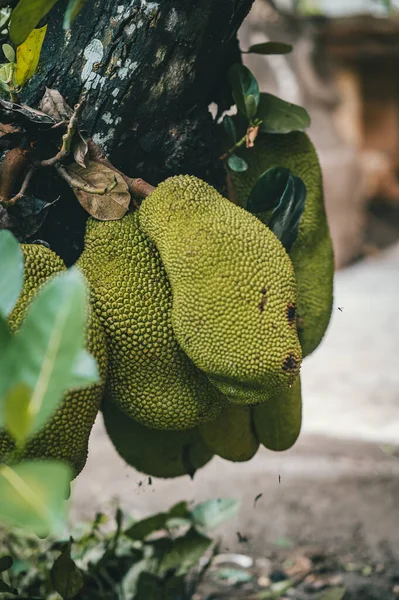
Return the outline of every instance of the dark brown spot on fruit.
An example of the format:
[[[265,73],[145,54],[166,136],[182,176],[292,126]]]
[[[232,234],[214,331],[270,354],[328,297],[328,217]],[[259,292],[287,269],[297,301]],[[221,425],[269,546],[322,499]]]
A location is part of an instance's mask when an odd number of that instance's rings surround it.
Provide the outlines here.
[[[286,358],[283,364],[283,371],[286,372],[296,371],[298,368],[298,362],[296,358],[291,354],[286,357]]]
[[[261,290],[261,292],[262,296],[261,301],[258,306],[260,314],[262,314],[265,308],[267,302],[267,298],[266,293],[267,295],[267,291],[265,287],[264,286]]]
[[[290,325],[292,325],[295,323],[296,313],[296,309],[295,305],[291,304],[290,303],[287,307],[287,318]]]

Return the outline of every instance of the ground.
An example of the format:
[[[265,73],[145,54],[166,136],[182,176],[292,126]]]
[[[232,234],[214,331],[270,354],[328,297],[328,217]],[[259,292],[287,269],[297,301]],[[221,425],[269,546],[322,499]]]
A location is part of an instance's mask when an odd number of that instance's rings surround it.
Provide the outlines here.
[[[399,322],[397,311],[399,292],[399,243],[336,274],[335,302],[331,324],[324,341],[317,351],[305,361],[303,369],[304,423],[300,440],[292,450],[278,455],[262,450],[249,463],[233,464],[217,458],[197,473],[193,481],[186,477],[168,481],[147,478],[124,465],[106,438],[100,416],[92,436],[87,467],[74,485],[71,518],[75,520],[105,508],[117,496],[125,508],[140,516],[166,508],[174,502],[183,499],[199,501],[207,498],[232,497],[241,499],[241,510],[236,519],[220,529],[224,551],[271,558],[282,564],[287,552],[318,553],[336,566],[324,570],[341,576],[349,588],[345,600],[382,600],[394,598],[394,587],[399,584],[399,454],[395,448],[399,441]],[[290,597],[300,600],[316,596],[310,585]],[[347,565],[360,565],[360,574]]]

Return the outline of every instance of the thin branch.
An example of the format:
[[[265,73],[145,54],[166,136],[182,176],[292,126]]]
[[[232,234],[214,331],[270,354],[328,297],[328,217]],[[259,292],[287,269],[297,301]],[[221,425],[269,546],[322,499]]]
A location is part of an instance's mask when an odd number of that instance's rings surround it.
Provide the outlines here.
[[[9,200],[4,202],[7,206],[11,206],[13,205],[21,199],[25,194],[27,190],[33,175],[35,171],[35,167],[31,166],[28,170],[24,178],[20,191],[14,196]]]
[[[100,195],[104,195],[112,191],[117,185],[117,180],[115,176],[112,185],[103,188],[96,188],[82,180],[77,179],[68,173],[66,169],[60,165],[54,165],[59,175],[73,188],[78,189],[90,194]]]
[[[58,163],[62,161],[65,157],[69,155],[72,141],[74,135],[76,130],[78,119],[83,109],[86,99],[84,96],[79,104],[75,105],[73,114],[72,114],[67,126],[67,130],[62,139],[63,140],[61,149],[56,155],[49,159],[38,161],[34,166],[44,168],[54,166]]]

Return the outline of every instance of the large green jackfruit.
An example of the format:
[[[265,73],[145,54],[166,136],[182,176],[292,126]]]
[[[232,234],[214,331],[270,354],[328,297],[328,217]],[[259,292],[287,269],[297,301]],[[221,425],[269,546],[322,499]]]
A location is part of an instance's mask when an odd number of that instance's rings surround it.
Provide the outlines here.
[[[301,387],[300,376],[298,376],[295,381],[292,387],[284,390],[266,403],[253,407],[253,413],[254,425],[258,439],[267,449],[277,451],[283,451],[292,447],[298,438],[301,429],[302,417],[302,410]]]
[[[212,452],[208,449],[197,428],[184,431],[163,431],[149,428],[129,417],[106,397],[102,408],[105,427],[110,438],[115,448],[123,460],[140,472],[159,478],[172,478],[188,474],[192,477],[197,469],[205,465],[213,456]]]
[[[141,226],[157,247],[171,284],[173,296],[172,317],[173,329],[180,345],[189,357],[232,402],[245,404],[261,402],[276,394],[280,388],[291,384],[298,372],[301,362],[301,350],[292,313],[296,305],[296,285],[292,264],[284,248],[274,234],[255,217],[224,198],[208,184],[192,176],[176,176],[168,179],[159,185],[154,192],[143,201],[139,211]]]
[[[305,183],[307,193],[304,212],[300,222],[298,236],[290,253],[295,272],[298,289],[297,320],[299,337],[304,357],[310,354],[320,343],[328,326],[332,309],[334,264],[333,249],[325,211],[322,174],[315,148],[307,135],[300,131],[284,135],[268,134],[260,134],[256,140],[253,148],[242,150],[240,154],[248,164],[248,170],[241,173],[232,172],[232,177],[240,205],[245,206],[250,193],[258,178],[268,169],[279,166],[288,168]],[[267,224],[270,213],[256,215]]]
[[[179,347],[172,329],[171,314],[172,299],[170,285],[156,248],[140,229],[137,211],[117,221],[103,222],[89,219],[86,231],[85,248],[78,262],[90,285],[92,305],[102,324],[106,333],[109,352],[109,367],[107,383],[107,392],[113,402],[129,416],[149,427],[160,429],[182,430],[191,428],[217,417],[224,401],[222,395],[193,364]]]
[[[259,444],[254,427],[252,413],[253,407],[230,404],[223,409],[221,415],[214,421],[203,425],[199,428],[202,436],[205,442],[212,452],[225,459],[235,462],[248,461],[256,454]]]
[[[59,459],[70,463],[76,476],[83,468],[86,461],[89,436],[100,405],[104,388],[104,382],[93,386],[69,392],[44,428],[29,440],[22,454],[18,454],[18,460],[25,458]],[[66,269],[65,264],[56,254],[42,245],[21,245],[24,257],[24,284],[22,293],[9,319],[9,325],[13,331],[17,331],[22,321],[27,308],[40,287],[51,277],[57,273]],[[97,361],[101,378],[105,382],[107,366],[107,352],[104,332],[95,314],[90,310],[86,348]],[[0,462],[9,459],[9,453],[15,450],[14,440],[3,429],[0,433]]]

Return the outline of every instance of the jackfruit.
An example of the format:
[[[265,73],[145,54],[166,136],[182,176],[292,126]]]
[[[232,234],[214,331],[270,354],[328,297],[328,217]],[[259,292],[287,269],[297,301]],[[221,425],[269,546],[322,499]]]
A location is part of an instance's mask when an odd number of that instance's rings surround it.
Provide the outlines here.
[[[26,458],[57,459],[70,463],[76,476],[83,468],[86,461],[89,436],[100,405],[104,387],[102,383],[93,386],[69,392],[47,424],[29,440],[22,453],[17,453],[12,457],[21,460]],[[24,317],[27,308],[40,287],[55,274],[66,269],[65,264],[56,254],[41,244],[20,245],[24,256],[24,283],[21,295],[9,318],[9,324],[12,331],[17,331]],[[90,310],[87,332],[87,350],[96,359],[102,381],[105,382],[107,366],[107,352],[104,332],[95,314]],[[0,462],[8,460],[10,452],[15,450],[14,439],[3,429],[0,433]]]
[[[110,360],[107,383],[107,393],[115,404],[128,415],[144,425],[157,429],[185,430],[217,417],[224,401],[222,395],[193,364],[179,347],[172,328],[171,317],[172,296],[170,286],[155,246],[143,233],[139,226],[138,212],[127,214],[122,220],[105,222],[89,219],[86,230],[85,248],[77,263],[89,281],[92,305],[106,332]]]
[[[115,448],[124,461],[139,471],[148,475],[161,478],[172,478],[188,474],[193,478],[195,471],[205,465],[212,457],[212,452],[208,449],[197,428],[190,429],[185,431],[165,431],[152,429],[141,424],[128,416],[106,397],[102,407],[104,423],[108,434]]]
[[[291,318],[296,305],[296,285],[292,264],[284,248],[274,234],[255,217],[224,198],[208,184],[192,176],[176,176],[163,182],[143,201],[139,210],[140,224],[144,231],[156,244],[171,284],[173,297],[172,322],[174,332],[181,347],[191,359],[231,401],[240,404],[263,402],[278,392],[280,388],[291,384],[299,370],[301,362],[301,350],[297,334],[295,319]]]
[[[301,387],[300,376],[298,376],[291,388],[285,389],[266,403],[253,407],[253,413],[254,425],[258,439],[267,449],[277,451],[283,451],[292,447],[296,441],[300,432],[302,420],[302,410]]]
[[[227,460],[235,462],[248,461],[255,455],[258,449],[259,445],[254,428],[252,414],[253,407],[230,404],[225,407],[218,419],[207,424],[203,425],[199,428],[201,434],[207,446],[211,449],[213,453]]]
[[[231,173],[239,204],[244,207],[256,180],[268,169],[279,166],[288,168],[305,183],[307,193],[304,212],[301,219],[297,238],[290,253],[295,272],[298,289],[297,320],[298,332],[304,357],[313,352],[322,340],[330,319],[333,301],[334,256],[324,204],[322,173],[316,151],[308,136],[300,131],[287,134],[260,134],[256,140],[253,148],[242,150],[239,154],[248,164],[248,170],[240,173],[235,172]],[[266,225],[270,217],[270,211],[257,215]]]

